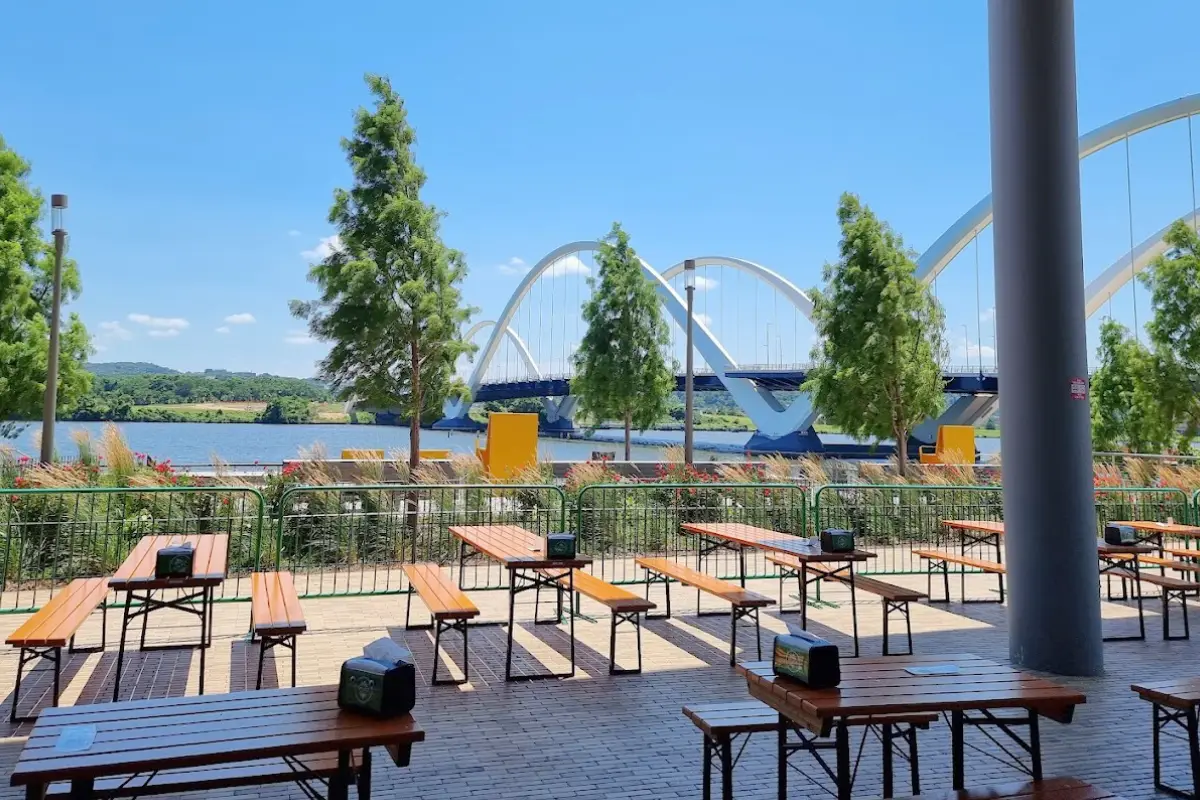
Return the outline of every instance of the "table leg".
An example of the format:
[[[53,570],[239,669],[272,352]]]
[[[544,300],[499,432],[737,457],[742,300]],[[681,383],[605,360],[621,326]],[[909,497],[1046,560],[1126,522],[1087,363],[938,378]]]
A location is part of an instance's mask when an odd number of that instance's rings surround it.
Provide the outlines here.
[[[859,657],[860,653],[860,649],[857,619],[856,592],[854,564],[852,560],[849,564],[849,585],[851,597],[852,617],[852,626],[854,645],[854,657]]]
[[[205,673],[207,644],[209,633],[208,621],[211,602],[212,587],[205,587],[201,594],[201,629],[199,655],[199,694],[203,696],[205,685]]]
[[[894,798],[893,763],[893,727],[891,723],[884,723],[881,729],[883,798]]]
[[[733,800],[733,769],[732,742],[729,736],[723,736],[718,745],[721,761],[722,783],[722,800]]]
[[[1034,781],[1041,781],[1043,777],[1038,714],[1030,708],[1029,713],[1029,727],[1031,767],[1032,777]]]
[[[515,570],[510,570],[509,577],[509,612],[506,657],[506,681],[511,680],[511,666],[513,643],[513,633],[515,614],[515,605],[517,574]]]
[[[47,788],[46,784],[30,784],[26,786],[25,795],[26,800],[44,800]]]
[[[703,736],[702,795],[703,800],[711,800],[711,775],[712,743],[708,736]]]
[[[777,782],[778,800],[787,800],[788,756],[787,749],[788,725],[790,721],[781,713],[778,720],[777,746],[778,750],[778,777]]]
[[[851,772],[849,736],[845,718],[838,719],[835,736],[836,740],[837,786],[838,800],[851,800],[852,790],[852,776]]]
[[[738,550],[739,556],[740,580],[741,587],[745,589],[746,583],[746,564],[745,547],[740,545]]]
[[[997,556],[996,562],[1003,564],[1002,555],[1002,545],[1000,535],[996,534],[994,537],[994,544]],[[999,602],[1003,605],[1005,597],[1004,573],[997,573],[999,588]]]
[[[951,711],[952,750],[952,788],[959,791],[963,790],[965,781],[964,772],[964,713],[960,711]]]
[[[808,581],[807,562],[801,562],[800,569],[800,595],[801,617],[801,625],[802,629],[807,630],[807,591]]]
[[[372,764],[371,751],[369,747],[363,747],[358,782],[358,796],[359,800],[370,800],[372,779]]]
[[[576,649],[575,626],[575,613],[570,613],[569,618],[570,652],[571,670],[571,677],[574,677],[576,673]],[[574,597],[574,568],[568,571],[569,584],[568,588],[570,597]],[[561,598],[559,609],[561,623]]]
[[[1140,568],[1138,554],[1134,552],[1132,560],[1133,570],[1135,581],[1136,601],[1138,606],[1139,626],[1139,634],[1140,640],[1145,640],[1145,626],[1143,604],[1143,593],[1140,584]],[[1165,625],[1166,615],[1168,609],[1164,609],[1164,623]]]
[[[329,800],[348,800],[348,791],[351,778],[350,761],[350,751],[340,750],[338,756],[338,768],[336,773],[329,778]]]
[[[127,591],[125,604],[122,617],[122,628],[120,638],[114,679],[113,702],[119,701],[119,693],[127,635],[127,631],[130,620],[130,614],[132,606],[132,591]]]

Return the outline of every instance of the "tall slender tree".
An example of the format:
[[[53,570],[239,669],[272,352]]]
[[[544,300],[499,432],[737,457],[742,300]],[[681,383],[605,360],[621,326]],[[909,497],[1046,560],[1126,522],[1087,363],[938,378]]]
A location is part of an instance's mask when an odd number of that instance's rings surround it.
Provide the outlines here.
[[[321,365],[321,372],[343,398],[353,397],[374,407],[397,408],[410,425],[409,467],[419,465],[421,423],[426,414],[435,413],[447,398],[466,391],[455,375],[456,360],[474,348],[462,338],[462,327],[473,311],[463,304],[459,287],[467,272],[463,254],[444,245],[438,232],[443,214],[419,198],[427,176],[414,160],[415,130],[409,125],[404,104],[385,76],[367,75],[365,79],[375,99],[374,109],[358,108],[353,135],[341,141],[353,174],[352,188],[336,190],[329,218],[339,231],[324,259],[311,267],[308,278],[320,288],[319,300],[292,303],[293,314],[307,321],[312,335],[333,345]]]
[[[943,385],[940,364],[944,357],[944,318],[940,306],[916,276],[914,259],[905,249],[901,237],[849,192],[841,196],[837,214],[842,233],[839,260],[823,268],[824,289],[813,292],[814,318],[819,338],[813,353],[815,364],[802,388],[812,393],[814,404],[827,420],[858,440],[891,437],[897,441],[898,468],[902,477],[906,473],[909,433],[925,419],[940,412],[943,402]]]
[[[631,460],[632,431],[650,428],[667,414],[668,400],[675,387],[675,363],[666,356],[669,332],[654,285],[647,279],[627,233],[615,222],[597,254],[598,275],[587,280],[592,294],[581,311],[588,328],[574,357],[576,374],[571,383],[571,390],[579,399],[580,411],[594,421],[620,419],[624,426],[625,460]]]
[[[53,278],[53,245],[45,239],[39,225],[45,207],[41,195],[28,184],[30,166],[0,138],[0,439],[14,436],[19,426],[10,420],[40,417],[47,376]],[[83,367],[91,351],[89,335],[77,314],[72,313],[62,322],[57,403],[60,408],[72,405],[88,391],[90,376]],[[62,269],[63,304],[79,296],[80,277],[74,260],[66,258]]]
[[[1099,366],[1091,378],[1090,394],[1093,447],[1100,451],[1112,451],[1124,446],[1137,453],[1153,453],[1169,446],[1175,437],[1170,411],[1158,390],[1161,367],[1149,349],[1135,340],[1126,328],[1110,318],[1101,324],[1098,351]]]

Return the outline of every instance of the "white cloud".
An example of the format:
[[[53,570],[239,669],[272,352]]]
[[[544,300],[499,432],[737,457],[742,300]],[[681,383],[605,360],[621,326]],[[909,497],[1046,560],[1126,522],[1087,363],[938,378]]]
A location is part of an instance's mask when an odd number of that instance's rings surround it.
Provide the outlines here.
[[[228,334],[231,332],[231,328],[228,326],[220,326],[215,329],[215,332],[219,334]]]
[[[305,259],[309,261],[319,261],[325,259],[335,251],[342,249],[342,243],[339,235],[335,234],[330,236],[321,238],[315,247],[309,250],[302,251],[300,255]]]
[[[529,271],[529,267],[524,260],[518,257],[512,257],[506,263],[498,265],[497,270],[504,275],[524,275]]]
[[[99,327],[104,337],[119,340],[127,340],[133,337],[132,332],[122,326],[119,321],[106,321],[100,323]]]
[[[93,349],[97,352],[105,352],[109,349],[105,345],[97,343],[92,344]]]
[[[585,275],[591,275],[591,269],[581,261],[577,255],[572,254],[564,257],[555,262],[545,271],[544,275],[551,278],[576,274]]]
[[[283,341],[288,344],[297,345],[306,345],[315,343],[316,340],[305,330],[292,330],[284,337]]]
[[[709,315],[702,313],[693,313],[693,319],[697,322],[706,327],[711,329],[712,319]]]
[[[157,338],[171,338],[179,336],[179,329],[175,328],[153,328],[147,332],[149,336]]]
[[[975,343],[963,344],[952,349],[952,360],[956,366],[964,363],[977,365],[981,354],[986,367],[990,360],[994,365],[996,352],[994,347],[987,345],[980,346]]]
[[[128,320],[135,323],[152,329],[161,330],[172,330],[176,331],[176,335],[180,331],[189,327],[189,321],[183,318],[171,317],[158,317],[140,313],[132,313],[127,316]]]
[[[225,317],[223,321],[229,325],[238,325],[251,324],[256,322],[255,318],[252,314],[243,312],[245,313],[237,313]]]
[[[286,231],[288,236],[293,238],[301,236],[301,231],[294,229]]]
[[[695,285],[696,291],[701,292],[709,291],[716,288],[719,282],[715,279],[699,276],[696,276]]]

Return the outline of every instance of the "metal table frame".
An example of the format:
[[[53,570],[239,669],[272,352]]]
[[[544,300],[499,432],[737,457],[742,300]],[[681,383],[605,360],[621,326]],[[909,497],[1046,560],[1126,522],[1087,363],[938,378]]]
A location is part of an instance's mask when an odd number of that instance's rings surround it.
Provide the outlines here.
[[[214,583],[207,581],[198,587],[194,582],[174,580],[163,586],[150,585],[143,588],[117,589],[126,593],[114,682],[113,701],[118,702],[129,624],[140,616],[142,623],[139,646],[139,651],[156,651],[199,649],[199,694],[204,695],[205,679],[206,651],[212,646],[212,623],[215,589],[220,582]],[[179,644],[145,645],[149,613],[163,609],[173,609],[198,616],[200,620],[200,644],[187,643]],[[193,589],[197,590],[181,594],[170,600],[155,598],[155,592],[165,592],[169,589],[186,590]],[[199,599],[199,609],[195,606]]]

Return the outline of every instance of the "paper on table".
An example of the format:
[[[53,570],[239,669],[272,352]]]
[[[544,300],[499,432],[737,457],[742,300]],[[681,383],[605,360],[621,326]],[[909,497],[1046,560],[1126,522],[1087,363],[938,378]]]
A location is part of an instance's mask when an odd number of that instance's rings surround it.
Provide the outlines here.
[[[943,665],[936,665],[909,667],[905,671],[915,676],[925,676],[954,675],[959,673],[959,669],[958,665],[952,664],[945,664]]]
[[[55,751],[65,753],[70,753],[86,751],[93,745],[97,731],[95,725],[78,725],[65,727],[60,733],[55,745]]]

